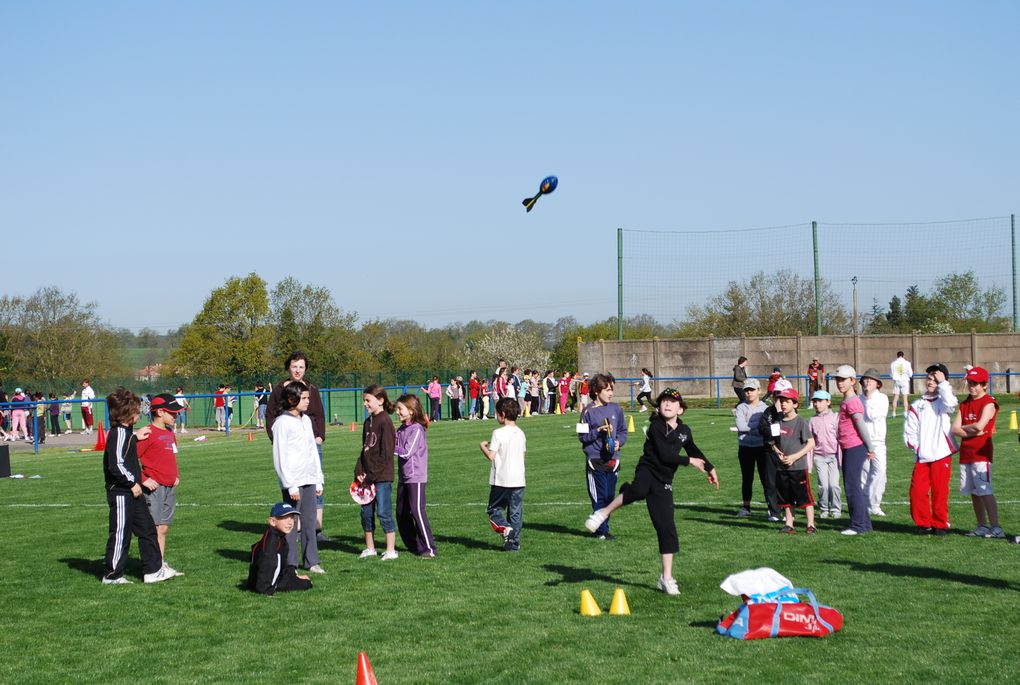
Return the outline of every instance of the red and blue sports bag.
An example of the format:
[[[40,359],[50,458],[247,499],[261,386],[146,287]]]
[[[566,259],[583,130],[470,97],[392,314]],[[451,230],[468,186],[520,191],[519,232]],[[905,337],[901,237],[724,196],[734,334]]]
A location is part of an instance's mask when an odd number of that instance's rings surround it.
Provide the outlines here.
[[[743,640],[794,636],[823,637],[842,628],[843,622],[842,614],[835,609],[818,604],[812,592],[807,589],[787,587],[767,594],[744,596],[744,602],[739,609],[721,620],[717,626],[717,633]],[[802,601],[801,596],[808,600]]]

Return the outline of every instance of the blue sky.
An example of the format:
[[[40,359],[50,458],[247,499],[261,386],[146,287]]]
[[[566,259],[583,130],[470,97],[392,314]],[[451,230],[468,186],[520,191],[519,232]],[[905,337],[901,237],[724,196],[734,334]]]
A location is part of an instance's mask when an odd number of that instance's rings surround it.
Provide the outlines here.
[[[1007,215],[1020,209],[1020,93],[1014,31],[1020,24],[1020,4],[1013,2],[705,2],[414,3],[264,2],[50,2],[0,3],[0,225],[6,250],[4,294],[27,294],[46,284],[76,291],[116,327],[168,329],[190,321],[210,291],[230,276],[256,271],[271,284],[288,275],[332,290],[339,306],[367,318],[412,318],[430,326],[473,319],[599,320],[616,313],[616,228],[686,231],[773,226],[810,222],[917,222]],[[785,244],[781,233],[770,233],[765,245],[740,245],[741,266],[735,269],[733,235],[697,236],[706,254],[692,280],[739,278]],[[548,173],[560,177],[559,188],[527,215],[520,204]],[[707,294],[686,289],[683,251],[672,268],[678,308]],[[903,229],[901,254],[922,257],[927,247],[924,230]],[[888,300],[889,284],[873,295]]]

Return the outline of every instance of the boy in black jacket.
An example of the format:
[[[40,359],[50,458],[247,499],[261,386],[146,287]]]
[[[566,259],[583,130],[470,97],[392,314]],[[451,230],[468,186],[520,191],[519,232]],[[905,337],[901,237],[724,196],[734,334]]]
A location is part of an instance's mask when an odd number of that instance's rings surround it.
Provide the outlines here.
[[[155,526],[146,502],[142,499],[141,474],[136,447],[136,435],[130,430],[140,415],[140,398],[122,386],[106,397],[111,424],[104,455],[104,473],[109,511],[109,534],[105,557],[105,572],[102,582],[110,585],[131,584],[123,575],[132,534],[138,535],[144,583],[155,583],[174,577],[164,571]],[[147,426],[139,431],[138,437],[145,440],[150,430]]]
[[[252,546],[247,586],[249,590],[262,594],[272,595],[276,592],[312,589],[312,584],[308,576],[297,574],[294,566],[287,565],[287,558],[289,549],[286,538],[296,524],[296,517],[300,516],[299,512],[287,503],[281,502],[273,506],[268,521],[269,527],[259,541]]]
[[[677,467],[690,465],[707,474],[709,482],[719,488],[719,482],[715,469],[695,444],[690,429],[679,418],[687,408],[678,390],[667,388],[657,397],[655,413],[651,416],[642,455],[636,467],[634,482],[621,485],[620,493],[608,506],[593,513],[584,524],[593,533],[615,509],[645,498],[651,520],[657,535],[662,564],[662,573],[658,581],[658,589],[670,595],[679,595],[679,589],[672,573],[673,555],[679,551],[679,546],[675,523],[672,484]],[[688,456],[679,456],[682,448]]]

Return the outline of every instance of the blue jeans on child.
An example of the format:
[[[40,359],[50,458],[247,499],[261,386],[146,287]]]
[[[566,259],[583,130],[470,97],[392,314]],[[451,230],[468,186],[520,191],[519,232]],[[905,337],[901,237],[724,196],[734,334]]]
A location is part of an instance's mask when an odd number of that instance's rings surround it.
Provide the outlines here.
[[[396,527],[392,505],[393,481],[375,483],[376,493],[375,499],[371,503],[361,506],[361,521],[364,532],[371,532],[375,530],[374,517],[377,517],[385,533],[392,533],[396,531]]]
[[[491,523],[500,528],[509,526],[513,529],[506,542],[508,549],[518,550],[520,546],[520,536],[523,520],[523,499],[524,487],[513,488],[491,485],[490,490],[489,503],[487,509],[487,514]]]

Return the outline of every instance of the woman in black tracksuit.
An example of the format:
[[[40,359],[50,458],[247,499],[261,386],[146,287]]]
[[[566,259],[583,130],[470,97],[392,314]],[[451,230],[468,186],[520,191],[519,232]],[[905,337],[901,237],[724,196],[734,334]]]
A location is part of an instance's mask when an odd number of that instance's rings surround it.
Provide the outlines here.
[[[591,531],[596,530],[609,515],[618,508],[642,499],[646,500],[650,518],[657,534],[662,563],[662,573],[658,582],[658,588],[669,595],[679,595],[678,585],[672,575],[673,556],[680,550],[675,524],[672,485],[677,467],[690,465],[708,474],[708,480],[718,488],[719,484],[715,468],[695,444],[690,428],[679,419],[687,408],[679,391],[668,387],[656,399],[656,412],[651,416],[642,455],[637,465],[634,480],[621,486],[620,493],[608,506],[593,513],[584,524]],[[682,448],[688,456],[679,455]]]

